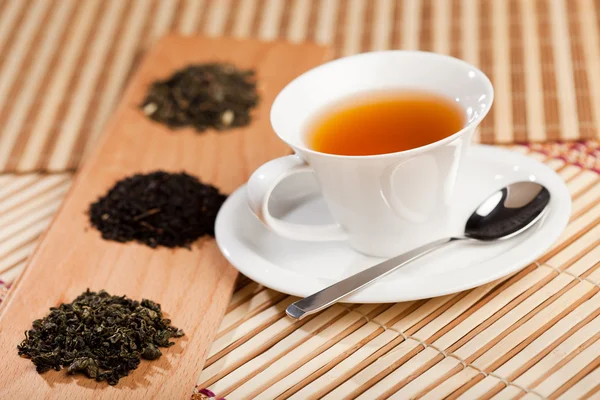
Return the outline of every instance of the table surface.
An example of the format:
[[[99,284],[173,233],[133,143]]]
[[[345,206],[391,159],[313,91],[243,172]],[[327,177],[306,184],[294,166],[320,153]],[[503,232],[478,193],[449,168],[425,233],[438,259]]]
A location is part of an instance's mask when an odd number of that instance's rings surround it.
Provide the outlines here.
[[[143,52],[166,32],[315,42],[331,45],[336,57],[378,49],[424,49],[458,56],[480,67],[491,77],[497,92],[493,110],[480,129],[479,141],[502,144],[546,162],[565,180],[573,198],[573,213],[569,226],[550,252],[511,278],[462,293],[424,301],[384,305],[337,306],[310,319],[295,323],[283,315],[292,298],[244,280],[232,299],[203,371],[199,371],[198,388],[205,387],[228,399],[249,398],[411,398],[585,398],[600,397],[600,294],[600,143],[600,1],[596,0],[374,0],[162,0],[0,0],[0,205],[0,298],[17,276],[60,205],[81,160],[95,142]]]

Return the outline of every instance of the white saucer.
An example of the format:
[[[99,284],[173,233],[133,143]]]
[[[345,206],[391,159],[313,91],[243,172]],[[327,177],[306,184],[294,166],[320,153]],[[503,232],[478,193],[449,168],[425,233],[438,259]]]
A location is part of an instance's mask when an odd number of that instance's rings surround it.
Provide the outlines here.
[[[518,153],[487,146],[473,145],[460,176],[455,203],[456,231],[461,233],[465,221],[478,204],[492,192],[512,182],[523,180],[534,180],[546,186],[551,194],[550,208],[544,219],[530,230],[512,239],[495,243],[460,243],[432,253],[347,298],[346,302],[367,303],[399,302],[434,297],[461,291],[475,287],[514,273],[531,263],[548,249],[559,236],[567,224],[571,210],[571,199],[564,182],[553,170],[541,163]],[[220,210],[215,226],[217,243],[225,257],[243,274],[266,287],[295,296],[305,297],[339,280],[381,261],[355,252],[344,242],[313,243],[287,240],[271,232],[255,218],[248,206],[244,185],[230,196]],[[292,179],[285,180],[277,189],[282,197],[299,199],[297,194],[302,193],[302,204],[278,212],[283,218],[294,222],[311,220],[315,223],[323,223],[323,219],[331,218],[323,201],[319,195],[312,174],[300,174],[311,179]]]

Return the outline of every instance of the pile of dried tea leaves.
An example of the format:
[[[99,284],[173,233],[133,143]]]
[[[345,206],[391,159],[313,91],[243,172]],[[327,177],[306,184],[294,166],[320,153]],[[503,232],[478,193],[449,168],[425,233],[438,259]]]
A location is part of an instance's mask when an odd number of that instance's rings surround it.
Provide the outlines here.
[[[183,173],[168,173],[164,171],[156,171],[146,174],[137,174],[121,180],[102,197],[89,206],[89,215],[91,224],[100,231],[104,239],[122,242],[137,241],[154,248],[158,246],[172,247],[187,247],[197,239],[205,235],[214,236],[214,227],[216,216],[226,197],[213,186],[201,183],[196,177]]]
[[[184,336],[183,331],[170,325],[171,321],[163,317],[160,305],[145,299],[140,302],[129,299],[124,296],[112,296],[104,291],[92,292],[88,289],[71,303],[63,304],[56,308],[50,308],[50,312],[46,317],[33,321],[33,328],[25,333],[25,338],[18,348],[19,355],[31,359],[39,373],[52,369],[59,371],[62,367],[67,367],[70,374],[80,372],[97,381],[106,381],[113,386],[122,378],[138,367],[141,358],[152,360],[159,358],[162,354],[158,347],[168,347],[174,344],[170,339]]]
[[[249,125],[251,118],[251,110],[258,105],[259,98],[256,88],[255,74],[254,70],[241,70],[228,63],[209,63],[188,66],[176,72],[169,78],[152,83],[141,107],[145,115],[155,121],[165,124],[171,128],[178,128],[192,125],[199,133],[209,128],[220,130]]]

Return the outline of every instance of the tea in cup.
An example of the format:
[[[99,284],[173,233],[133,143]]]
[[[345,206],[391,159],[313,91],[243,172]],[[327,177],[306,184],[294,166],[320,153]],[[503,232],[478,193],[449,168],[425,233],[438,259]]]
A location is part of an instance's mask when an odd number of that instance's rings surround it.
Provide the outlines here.
[[[250,207],[257,217],[274,232],[289,239],[315,241],[346,240],[355,250],[372,256],[387,257],[394,256],[450,232],[450,208],[462,162],[478,125],[488,112],[493,101],[493,88],[485,74],[470,64],[449,56],[420,51],[381,51],[350,56],[326,63],[303,74],[288,84],[277,96],[271,109],[271,122],[276,134],[294,150],[295,154],[270,161],[257,169],[248,182],[247,189]],[[283,179],[293,179],[298,173],[314,173],[323,197],[336,223],[331,225],[307,225],[292,223],[274,217],[269,211],[273,190]]]

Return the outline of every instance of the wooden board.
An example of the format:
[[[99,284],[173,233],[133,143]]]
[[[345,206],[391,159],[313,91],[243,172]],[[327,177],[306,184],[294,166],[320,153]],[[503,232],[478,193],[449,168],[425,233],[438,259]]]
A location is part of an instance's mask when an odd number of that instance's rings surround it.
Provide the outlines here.
[[[139,244],[121,244],[102,240],[97,230],[89,229],[85,213],[89,204],[125,175],[159,169],[189,172],[229,193],[244,182],[255,168],[269,159],[285,154],[289,151],[272,132],[268,117],[271,103],[276,95],[291,79],[325,60],[326,50],[313,44],[297,45],[226,39],[186,38],[173,36],[162,39],[148,55],[134,78],[97,148],[90,155],[45,237],[6,302],[0,321],[0,348],[3,356],[0,365],[0,398],[45,398],[78,399],[86,397],[117,399],[122,398],[185,398],[189,396],[230,297],[237,273],[223,258],[213,240],[199,240],[191,250],[152,249]],[[18,357],[16,349],[33,320],[46,315],[49,307],[70,301],[87,288],[97,290],[104,289],[113,294],[124,294],[134,299],[149,298],[161,303],[175,325],[187,333],[157,361],[143,363],[115,387],[80,376],[69,376],[65,370],[38,375],[31,361]],[[145,118],[137,108],[150,81],[165,77],[189,63],[214,60],[230,61],[241,67],[257,68],[262,100],[251,127],[228,132],[197,135],[191,130],[173,132]]]

